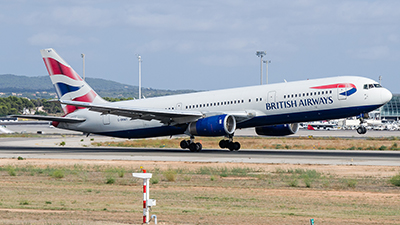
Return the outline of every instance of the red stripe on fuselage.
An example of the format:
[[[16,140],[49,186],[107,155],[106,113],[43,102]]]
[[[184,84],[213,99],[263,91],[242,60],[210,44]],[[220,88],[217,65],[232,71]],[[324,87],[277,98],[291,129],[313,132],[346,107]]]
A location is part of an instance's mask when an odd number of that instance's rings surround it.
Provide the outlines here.
[[[325,89],[342,88],[351,87],[355,88],[357,87],[353,84],[349,83],[337,83],[339,84],[323,85],[324,86],[309,87],[312,89]]]

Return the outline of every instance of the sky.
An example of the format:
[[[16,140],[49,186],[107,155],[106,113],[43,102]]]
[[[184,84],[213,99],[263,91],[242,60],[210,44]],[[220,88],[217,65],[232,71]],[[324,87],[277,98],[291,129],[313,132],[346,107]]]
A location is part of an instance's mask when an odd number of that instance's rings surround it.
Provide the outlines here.
[[[150,1],[128,0],[109,1],[97,0],[69,0],[64,1],[50,0],[0,0],[0,74],[11,74],[31,76],[40,76],[47,75],[39,50],[46,48],[53,48],[82,76],[82,62],[81,53],[85,54],[86,77],[102,78],[132,85],[138,85],[138,53],[142,58],[142,87],[177,90],[181,89],[212,90],[260,84],[260,59],[255,54],[257,50],[267,51],[264,60],[272,60],[268,65],[269,83],[346,75],[354,75],[368,77],[377,81],[382,75],[382,85],[394,93],[400,93],[400,1],[396,0],[375,1],[369,0],[283,0],[279,1],[265,0],[205,0],[199,1],[177,0]],[[266,64],[263,64],[263,75],[265,80]]]

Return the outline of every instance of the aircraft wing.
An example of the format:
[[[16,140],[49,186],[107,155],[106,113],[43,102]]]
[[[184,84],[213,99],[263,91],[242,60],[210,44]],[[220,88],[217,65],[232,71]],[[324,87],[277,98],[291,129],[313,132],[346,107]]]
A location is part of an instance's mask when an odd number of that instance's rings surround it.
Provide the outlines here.
[[[87,119],[83,118],[76,118],[62,117],[50,116],[32,115],[12,115],[11,117],[25,118],[32,119],[42,120],[49,121],[63,122],[74,123],[83,122]]]
[[[202,112],[196,111],[168,110],[158,109],[135,108],[118,106],[114,106],[110,104],[96,104],[84,102],[71,101],[63,100],[59,100],[60,103],[63,104],[87,108],[92,111],[100,112],[104,114],[110,114],[128,117],[132,119],[154,120],[158,120],[165,124],[173,124],[190,122],[195,121],[200,118],[204,116]]]

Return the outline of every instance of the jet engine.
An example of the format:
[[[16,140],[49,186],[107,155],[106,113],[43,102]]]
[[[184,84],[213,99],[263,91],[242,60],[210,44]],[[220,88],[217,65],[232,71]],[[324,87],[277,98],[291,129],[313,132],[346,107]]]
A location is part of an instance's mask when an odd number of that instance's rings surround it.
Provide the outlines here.
[[[189,133],[193,135],[204,136],[218,136],[229,135],[234,133],[236,129],[236,121],[234,117],[235,116],[225,114],[223,115],[212,116],[200,119],[198,121],[190,123],[188,129]]]
[[[256,127],[255,130],[258,135],[271,136],[284,136],[294,134],[298,131],[299,127],[299,125],[298,123],[295,123],[291,124],[287,124],[275,125],[259,127]]]

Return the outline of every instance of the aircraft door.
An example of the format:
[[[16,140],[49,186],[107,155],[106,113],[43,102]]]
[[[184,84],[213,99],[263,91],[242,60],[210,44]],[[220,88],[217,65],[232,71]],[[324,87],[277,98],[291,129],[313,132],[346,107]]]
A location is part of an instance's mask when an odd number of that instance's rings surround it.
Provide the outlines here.
[[[182,110],[182,103],[177,103],[176,108],[178,110]]]
[[[276,101],[276,91],[270,91],[269,93],[268,91],[267,103],[277,102]]]
[[[102,119],[104,125],[109,125],[110,123],[110,114],[103,114],[101,115]]]
[[[338,100],[346,100],[347,98],[347,92],[350,87],[348,84],[342,85],[344,84],[338,84],[337,88],[338,94],[337,92],[338,96]]]

